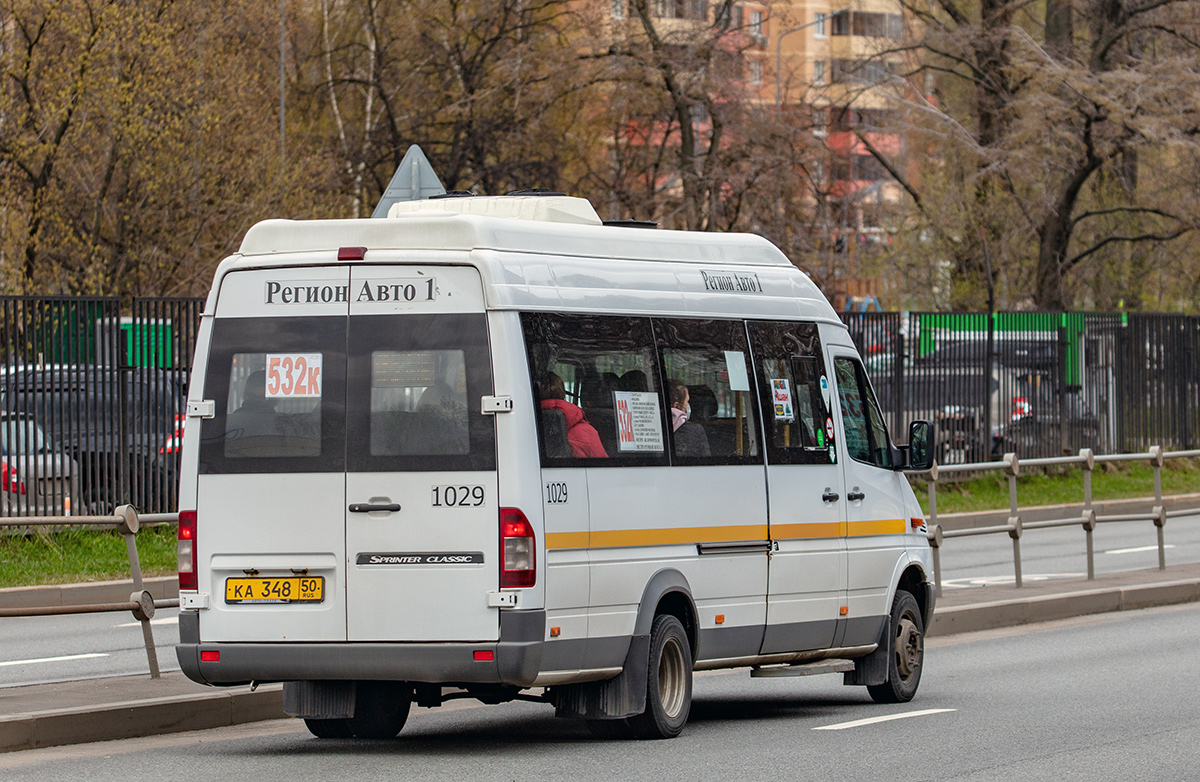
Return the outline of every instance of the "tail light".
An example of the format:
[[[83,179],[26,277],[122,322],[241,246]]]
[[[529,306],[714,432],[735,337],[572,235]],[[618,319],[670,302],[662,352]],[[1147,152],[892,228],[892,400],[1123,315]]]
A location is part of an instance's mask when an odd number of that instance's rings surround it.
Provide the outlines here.
[[[536,582],[536,551],[534,530],[521,510],[512,508],[500,508],[501,564],[500,587],[532,587]]]
[[[179,582],[179,590],[194,590],[198,589],[198,583],[195,565],[196,511],[180,511],[178,528],[177,547]]]
[[[1011,400],[1011,420],[1016,421],[1021,419],[1030,415],[1031,411],[1031,406],[1027,397],[1013,397]]]
[[[22,495],[26,494],[26,487],[24,482],[20,480],[19,473],[6,462],[0,462],[0,488],[8,492]]]

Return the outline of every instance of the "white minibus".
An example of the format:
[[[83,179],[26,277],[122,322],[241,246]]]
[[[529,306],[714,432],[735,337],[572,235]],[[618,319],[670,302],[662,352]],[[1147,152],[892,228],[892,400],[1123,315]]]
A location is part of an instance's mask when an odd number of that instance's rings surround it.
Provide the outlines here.
[[[454,698],[541,700],[601,736],[674,737],[688,720],[694,670],[748,667],[756,677],[836,672],[880,702],[906,702],[917,690],[934,599],[925,520],[902,470],[929,467],[932,425],[913,421],[907,447],[893,444],[850,334],[815,285],[766,239],[752,235],[672,231],[602,223],[587,200],[555,195],[449,197],[397,204],[381,219],[260,222],[249,230],[238,252],[220,264],[203,312],[189,392],[180,485],[180,664],[188,678],[215,686],[283,681],[284,708],[320,737],[393,737],[414,705],[432,707]]]

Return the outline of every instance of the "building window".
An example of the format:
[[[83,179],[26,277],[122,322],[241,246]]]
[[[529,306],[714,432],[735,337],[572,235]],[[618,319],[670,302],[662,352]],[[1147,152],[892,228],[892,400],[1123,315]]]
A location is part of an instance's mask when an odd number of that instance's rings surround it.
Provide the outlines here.
[[[752,10],[750,14],[749,31],[751,35],[758,36],[763,35],[763,12],[760,10]]]
[[[626,0],[612,0],[611,7],[611,18],[616,19],[625,19],[626,13],[625,4]]]
[[[814,36],[820,38],[827,37],[826,21],[828,16],[826,13],[818,12],[814,16]]]
[[[850,13],[847,11],[843,11],[832,16],[832,36],[846,36],[850,34]]]
[[[899,14],[887,14],[887,38],[898,41],[904,39],[904,29],[903,16]]]
[[[876,13],[857,12],[853,14],[852,31],[855,36],[880,38],[885,36],[886,28],[886,14]]]
[[[814,86],[822,86],[826,85],[826,62],[823,60],[815,60],[813,63],[813,75],[812,82]]]
[[[749,79],[751,84],[758,85],[763,83],[763,61],[755,59],[749,61]]]

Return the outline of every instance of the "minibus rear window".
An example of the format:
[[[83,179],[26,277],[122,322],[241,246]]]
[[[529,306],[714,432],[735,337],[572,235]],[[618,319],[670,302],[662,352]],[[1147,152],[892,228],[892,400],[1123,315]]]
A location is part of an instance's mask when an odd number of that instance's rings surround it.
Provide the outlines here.
[[[459,471],[495,470],[495,416],[482,414],[481,398],[494,393],[486,317],[483,313],[408,314],[398,315],[356,315],[349,318],[346,450],[348,472]]]
[[[311,317],[307,318],[218,318],[214,323],[203,396],[214,401],[214,417],[201,423],[200,472],[208,473],[332,472],[345,470],[344,416],[346,320],[338,317]]]

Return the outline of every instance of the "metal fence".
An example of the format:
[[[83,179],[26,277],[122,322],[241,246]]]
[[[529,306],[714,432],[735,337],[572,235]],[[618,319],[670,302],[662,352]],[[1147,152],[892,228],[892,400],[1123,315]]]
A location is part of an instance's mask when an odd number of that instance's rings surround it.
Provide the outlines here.
[[[1024,312],[1010,313],[912,313],[905,318],[896,313],[847,313],[842,315],[869,369],[882,407],[897,432],[913,418],[926,418],[937,423],[937,460],[944,465],[995,460],[1010,451],[1024,458],[1055,457],[1089,448],[1098,453],[1140,451],[1153,444],[1187,450],[1200,444],[1200,318],[1176,315]]]
[[[104,515],[126,502],[142,512],[168,512],[176,509],[178,455],[188,376],[203,298],[135,299],[124,313],[117,298],[4,296],[0,300],[0,516]]]

